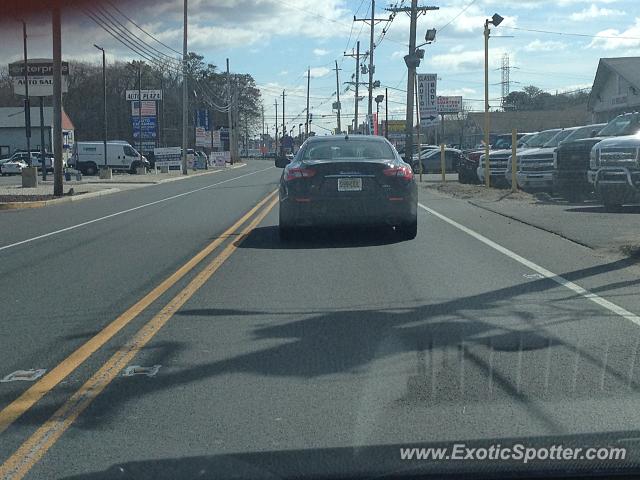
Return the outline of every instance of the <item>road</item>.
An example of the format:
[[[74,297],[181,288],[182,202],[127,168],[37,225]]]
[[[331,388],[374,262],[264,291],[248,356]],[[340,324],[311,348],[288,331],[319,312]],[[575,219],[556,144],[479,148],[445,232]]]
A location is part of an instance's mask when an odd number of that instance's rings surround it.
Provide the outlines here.
[[[278,240],[276,190],[280,172],[265,161],[249,161],[247,167],[44,209],[0,212],[0,378],[16,370],[47,369],[39,380],[0,383],[0,478],[174,478],[209,473],[214,479],[234,471],[241,477],[344,473],[352,468],[367,474],[419,468],[445,471],[449,464],[400,462],[397,447],[465,441],[486,445],[495,440],[611,444],[613,438],[638,438],[640,371],[636,366],[640,328],[639,269],[630,261],[607,257],[567,240],[451,198],[421,190],[418,238],[400,242],[392,232],[375,230],[313,232],[287,245]],[[148,375],[124,375],[131,366],[158,367]],[[476,470],[478,462],[453,467]],[[638,458],[632,439],[629,457]]]

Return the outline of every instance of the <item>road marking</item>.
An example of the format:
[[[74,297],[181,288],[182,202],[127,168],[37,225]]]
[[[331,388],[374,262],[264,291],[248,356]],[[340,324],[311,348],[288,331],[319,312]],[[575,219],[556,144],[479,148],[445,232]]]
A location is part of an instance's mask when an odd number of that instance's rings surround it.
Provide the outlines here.
[[[276,167],[268,167],[268,168],[245,174],[196,189],[178,194],[145,204],[94,219],[54,231],[0,247],[0,251],[6,250],[12,248],[38,240],[76,229],[128,213],[155,205],[188,195],[211,188],[242,178],[266,171]]]
[[[180,292],[155,316],[137,332],[133,338],[120,348],[116,353],[33,434],[19,448],[0,468],[0,479],[11,480],[23,478],[28,472],[57,441],[79,416],[119,373],[160,330],[172,317],[211,277],[218,269],[235,251],[243,240],[266,216],[278,202],[277,197],[266,207],[240,232],[238,240],[230,243]]]
[[[221,235],[212,242],[146,295],[69,356],[2,410],[0,412],[0,434],[4,430],[84,362],[91,355],[100,348],[124,327],[128,324],[164,293],[194,268],[251,217],[277,193],[277,189],[264,198]]]
[[[488,246],[534,271],[543,277],[552,280],[579,295],[597,304],[613,313],[626,319],[640,327],[640,317],[616,304],[605,299],[566,279],[523,257],[459,223],[427,207],[418,202],[418,206],[431,214],[473,237]]]

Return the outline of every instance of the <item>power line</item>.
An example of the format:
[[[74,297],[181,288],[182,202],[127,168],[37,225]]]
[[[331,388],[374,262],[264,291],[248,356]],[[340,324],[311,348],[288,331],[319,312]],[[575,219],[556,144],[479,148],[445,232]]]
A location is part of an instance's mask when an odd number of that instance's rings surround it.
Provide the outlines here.
[[[448,22],[444,25],[438,29],[437,28],[438,33],[440,33],[448,26],[452,23],[469,9],[477,0],[473,0],[468,4],[455,16]]]
[[[167,45],[148,32],[139,25],[114,5],[111,1],[107,0],[108,4],[130,22],[147,35],[161,45],[179,55],[182,55],[182,52],[180,52]]]
[[[555,35],[570,36],[582,37],[593,38],[614,39],[627,40],[640,40],[640,37],[615,36],[605,35],[584,34],[580,33],[561,32],[553,31],[532,29],[517,27],[512,27],[504,26],[503,28],[514,30],[525,31],[529,32],[551,34]]]

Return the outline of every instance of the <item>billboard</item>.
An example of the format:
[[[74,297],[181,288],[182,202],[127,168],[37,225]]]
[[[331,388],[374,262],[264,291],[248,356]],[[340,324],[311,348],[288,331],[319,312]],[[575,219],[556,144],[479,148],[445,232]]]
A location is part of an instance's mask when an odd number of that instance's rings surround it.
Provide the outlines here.
[[[430,126],[438,123],[437,96],[437,74],[418,74],[417,76],[420,119],[423,126]]]
[[[53,96],[53,61],[50,59],[27,60],[27,67],[30,97]],[[14,93],[18,95],[25,95],[24,62],[19,62],[14,62],[8,65],[9,71],[9,75],[12,79]],[[69,67],[68,62],[62,62],[62,93],[68,92],[68,81]]]
[[[439,114],[455,113],[459,113],[462,109],[462,96],[437,96],[437,110]]]

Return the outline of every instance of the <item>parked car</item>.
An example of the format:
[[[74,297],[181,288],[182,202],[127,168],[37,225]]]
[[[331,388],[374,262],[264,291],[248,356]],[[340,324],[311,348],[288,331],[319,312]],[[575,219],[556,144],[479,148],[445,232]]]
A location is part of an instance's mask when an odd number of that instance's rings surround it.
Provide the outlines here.
[[[410,165],[403,161],[392,146],[384,137],[359,135],[351,137],[335,136],[311,137],[304,143],[293,161],[287,164],[285,157],[275,160],[276,167],[284,168],[280,181],[279,194],[279,230],[281,238],[286,241],[293,237],[299,227],[321,225],[325,226],[365,224],[372,225],[392,225],[404,239],[414,239],[417,233],[417,188]]]
[[[438,149],[441,148],[437,145],[424,144],[420,144],[420,149],[423,150],[427,150]],[[402,147],[396,151],[398,152],[398,153],[403,160],[406,161],[405,154],[406,147]],[[415,155],[418,151],[418,144],[414,144],[413,147],[413,152]]]
[[[458,182],[465,184],[478,184],[479,180],[477,173],[478,164],[480,156],[484,153],[484,151],[478,150],[473,150],[467,153],[463,153],[463,157],[458,166]]]
[[[607,211],[616,211],[625,203],[636,201],[640,198],[640,138],[636,135],[627,135],[613,138],[604,139],[593,146],[590,156],[590,163],[589,180],[593,184],[596,195]]]
[[[28,164],[31,163],[32,166],[37,166],[38,164],[39,151],[31,151],[31,155],[27,151],[17,150],[7,160],[21,160]],[[29,163],[29,156],[31,161]]]
[[[439,148],[437,149],[430,149],[422,152],[421,159],[423,173],[441,173],[441,152]],[[463,161],[463,155],[461,150],[450,148],[445,148],[445,168],[446,172],[457,172],[458,164]],[[414,173],[418,173],[420,164],[417,155],[414,155],[412,166]]]
[[[491,185],[496,186],[506,186],[505,174],[509,160],[512,154],[512,148],[489,151],[489,156]],[[530,148],[539,148],[554,135],[560,129],[555,129],[552,134],[551,131],[527,134],[523,136],[517,146],[518,151]],[[485,183],[484,171],[485,167],[485,154],[484,152],[479,156],[478,166],[476,171],[479,181]]]
[[[106,166],[114,170],[125,171],[135,173],[138,167],[144,166],[150,169],[151,166],[148,160],[142,155],[142,162],[139,154],[127,141],[109,141],[107,144],[107,158],[104,157],[104,146],[103,142],[75,142],[74,149],[69,165],[79,170],[84,174],[89,175],[95,175],[100,167]]]
[[[9,159],[0,165],[0,172],[3,176],[10,175],[14,175],[21,174],[22,170],[28,167],[28,164],[24,160],[18,159]]]
[[[578,199],[592,191],[593,186],[588,177],[590,157],[593,146],[607,137],[615,137],[634,134],[640,131],[640,113],[625,113],[614,118],[605,126],[592,136],[563,142],[559,147],[556,153],[556,167],[554,171],[554,189],[569,199]]]
[[[559,143],[580,127],[571,127],[563,129],[558,132],[546,143],[541,148],[525,150],[516,156],[516,179],[518,187],[524,190],[533,189],[543,189],[549,191],[553,191],[553,175],[554,153]],[[510,160],[507,165],[507,169],[505,173],[505,179],[510,186],[512,179],[512,163]]]

